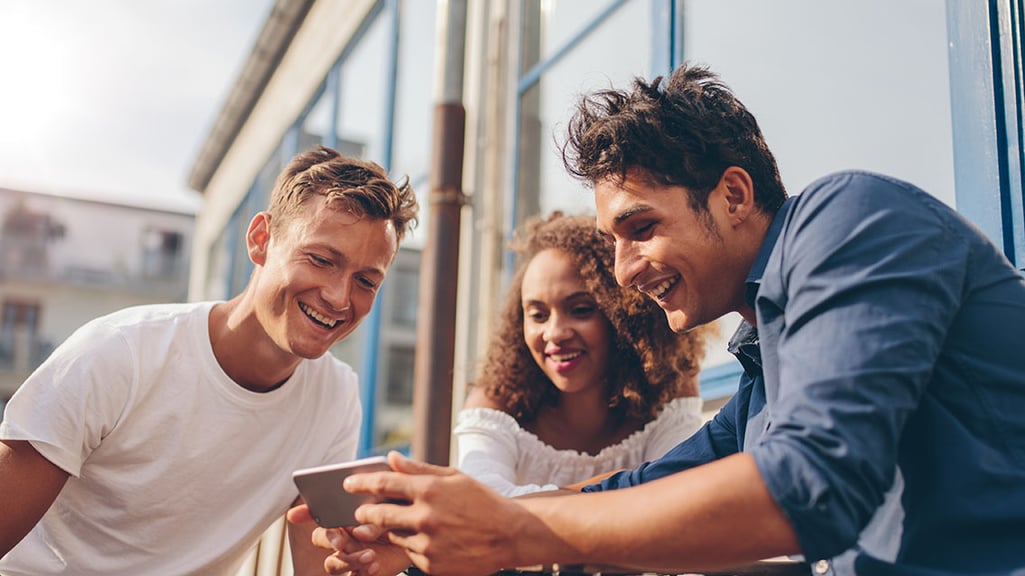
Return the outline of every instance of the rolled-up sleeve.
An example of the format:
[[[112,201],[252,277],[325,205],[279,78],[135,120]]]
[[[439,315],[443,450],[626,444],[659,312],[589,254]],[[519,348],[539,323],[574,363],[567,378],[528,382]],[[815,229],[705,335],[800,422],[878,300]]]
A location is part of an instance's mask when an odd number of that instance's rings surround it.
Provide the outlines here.
[[[949,326],[957,312],[966,268],[966,249],[942,215],[919,197],[926,193],[875,175],[853,173],[820,181],[805,191],[787,216],[789,220],[776,245],[756,301],[763,347],[768,346],[764,326],[779,326],[774,361],[765,360],[766,379],[778,381],[778,391],[770,392],[771,426],[755,445],[748,447],[772,495],[792,523],[806,558],[828,558],[852,546],[893,482],[902,430],[913,415],[930,378]]]

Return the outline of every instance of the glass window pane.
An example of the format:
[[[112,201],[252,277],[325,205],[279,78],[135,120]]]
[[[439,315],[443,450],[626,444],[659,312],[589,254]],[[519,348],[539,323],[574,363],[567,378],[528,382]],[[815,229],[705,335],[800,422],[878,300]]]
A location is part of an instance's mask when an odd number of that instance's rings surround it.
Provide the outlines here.
[[[386,62],[388,54],[388,19],[384,13],[378,15],[353,50],[342,63],[339,82],[340,104],[337,121],[338,139],[336,147],[342,153],[367,159],[384,164],[383,135],[387,112],[386,84],[389,67]]]
[[[330,146],[334,143],[328,141],[332,127],[332,109],[334,93],[333,86],[323,91],[304,119],[299,134],[298,150],[303,151],[308,150],[318,144],[325,144]]]
[[[582,24],[591,20],[613,3],[609,1],[583,0],[534,0],[535,7],[527,7],[528,13],[533,10],[538,10],[537,15],[540,20],[540,36],[541,40],[540,55],[542,59],[547,58],[580,31]],[[646,35],[640,34],[636,37],[642,42],[647,42]],[[647,6],[647,2],[635,0],[633,3]]]
[[[434,104],[432,91],[434,67],[435,2],[404,1],[401,6],[395,120],[394,124],[395,136],[393,147],[392,170],[395,174],[407,175],[415,181],[423,180],[428,170],[431,150],[432,113]]]
[[[434,61],[435,43],[435,3],[418,0],[408,0],[401,3],[396,94],[391,172],[395,178],[409,177],[421,205],[417,227],[404,240],[403,245],[407,247],[419,247],[424,243],[429,225],[429,208],[427,201],[429,190],[428,172],[432,150]]]
[[[835,170],[856,168],[886,173],[913,182],[952,205],[954,201],[953,158],[945,3],[931,0],[835,2],[812,0],[779,0],[771,3],[758,0],[688,0],[684,5],[684,54],[687,59],[709,64],[754,113],[779,164],[783,181],[791,193],[797,193],[813,180]],[[730,34],[724,34],[724,23],[729,22]]]
[[[635,76],[647,76],[652,66],[651,43],[648,38],[652,31],[651,6],[650,2],[627,2],[542,76],[534,94],[524,94],[521,126],[520,187],[521,198],[530,193],[528,187],[535,187],[540,191],[539,211],[545,213],[558,209],[570,212],[594,211],[591,195],[580,183],[568,176],[562,164],[558,146],[563,141],[565,125],[577,95],[594,89],[625,85]],[[624,30],[629,30],[636,42],[624,42]]]

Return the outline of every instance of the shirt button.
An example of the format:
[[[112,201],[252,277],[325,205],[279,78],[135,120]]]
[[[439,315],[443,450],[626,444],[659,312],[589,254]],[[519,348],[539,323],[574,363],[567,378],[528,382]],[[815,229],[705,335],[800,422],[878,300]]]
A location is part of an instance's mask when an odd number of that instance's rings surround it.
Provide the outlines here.
[[[813,570],[815,574],[822,575],[826,574],[830,568],[830,563],[826,560],[818,560],[813,566]]]

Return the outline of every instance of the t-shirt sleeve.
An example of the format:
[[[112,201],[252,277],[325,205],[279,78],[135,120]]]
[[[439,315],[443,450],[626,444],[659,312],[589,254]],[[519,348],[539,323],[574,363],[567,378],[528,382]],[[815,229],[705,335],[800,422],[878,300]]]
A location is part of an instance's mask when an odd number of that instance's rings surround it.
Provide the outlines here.
[[[64,342],[26,379],[7,404],[0,428],[0,438],[27,441],[44,457],[73,476],[78,476],[84,461],[115,428],[124,411],[137,379],[137,371],[131,347],[123,334],[95,320],[80,328]]]
[[[459,415],[458,423],[453,433],[457,443],[457,467],[466,474],[478,480],[503,495],[512,497],[541,491],[558,489],[557,485],[517,484],[516,468],[519,452],[515,436],[518,427],[513,417],[497,410],[486,408],[472,408],[463,410]]]

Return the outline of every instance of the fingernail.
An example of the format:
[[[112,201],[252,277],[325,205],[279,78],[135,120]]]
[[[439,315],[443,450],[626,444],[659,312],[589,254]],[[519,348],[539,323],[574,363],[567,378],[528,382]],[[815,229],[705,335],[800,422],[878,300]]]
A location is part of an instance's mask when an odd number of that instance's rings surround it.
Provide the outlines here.
[[[373,558],[373,551],[367,550],[358,555],[358,560],[362,563],[369,563]]]

